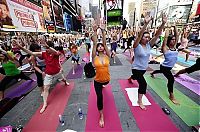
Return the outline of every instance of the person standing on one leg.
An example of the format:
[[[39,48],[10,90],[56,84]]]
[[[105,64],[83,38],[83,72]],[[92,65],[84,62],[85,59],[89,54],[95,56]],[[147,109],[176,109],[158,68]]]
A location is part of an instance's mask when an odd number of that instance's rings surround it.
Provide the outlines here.
[[[103,105],[103,96],[102,91],[106,84],[107,85],[109,83],[110,79],[109,65],[110,61],[110,54],[107,46],[106,45],[105,31],[102,31],[103,36],[103,40],[102,43],[98,43],[97,45],[97,35],[96,30],[97,32],[97,27],[95,24],[93,28],[94,32],[94,35],[92,39],[93,41],[93,55],[92,53],[94,67],[96,68],[96,74],[94,78],[94,85],[97,97],[97,105],[100,115],[99,121],[99,125],[100,127],[104,127],[104,122]],[[105,52],[107,54],[104,54],[104,50]]]
[[[160,66],[160,70],[156,70],[151,73],[151,76],[154,77],[154,74],[161,73],[165,74],[164,75],[168,80],[168,84],[167,84],[169,95],[170,95],[169,98],[174,104],[179,104],[175,98],[173,92],[174,77],[173,76],[171,72],[171,70],[174,66],[177,61],[178,53],[178,51],[176,49],[176,45],[178,41],[178,32],[175,26],[174,25],[175,36],[169,36],[169,30],[168,28],[165,32],[165,36],[164,41],[162,45],[162,52],[164,55],[165,60],[164,61]]]
[[[62,54],[58,51],[57,51],[53,48],[54,46],[53,42],[49,41],[46,42],[46,40],[42,39],[41,43],[45,48],[46,46],[46,51],[44,52],[31,52],[30,50],[23,48],[18,42],[17,45],[18,47],[29,54],[34,56],[38,56],[42,57],[45,61],[46,65],[45,71],[44,84],[43,101],[44,101],[42,109],[41,108],[40,113],[43,113],[45,110],[47,106],[47,97],[48,99],[50,85],[52,84],[53,78],[58,77],[62,77],[62,79],[63,83],[64,81],[66,85],[70,85],[69,84],[66,79],[62,76],[61,71],[62,70],[60,66],[59,57]]]
[[[150,36],[149,32],[145,32],[145,30],[147,26],[152,19],[151,17],[145,17],[144,25],[140,31],[140,32],[138,36],[134,42],[133,46],[134,50],[134,60],[132,64],[132,76],[128,79],[130,83],[131,81],[132,83],[131,79],[136,80],[139,84],[138,96],[138,100],[137,102],[140,108],[144,110],[146,110],[146,108],[143,104],[142,99],[143,95],[146,94],[147,83],[143,75],[148,67],[148,63],[150,55],[150,50],[153,46],[161,33],[167,20],[167,18],[163,13],[162,18],[162,23],[154,37],[149,41],[150,37]]]

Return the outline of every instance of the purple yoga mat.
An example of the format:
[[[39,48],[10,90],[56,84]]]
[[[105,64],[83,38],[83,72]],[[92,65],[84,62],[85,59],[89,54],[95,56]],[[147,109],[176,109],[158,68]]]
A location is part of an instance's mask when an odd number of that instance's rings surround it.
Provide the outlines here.
[[[30,91],[35,88],[36,82],[34,81],[29,80],[25,82],[18,86],[14,89],[8,93],[5,93],[5,98],[11,98],[11,99],[16,97],[20,97],[21,95],[26,94]]]
[[[199,95],[200,95],[200,82],[186,75],[183,74],[179,76],[180,77],[175,78],[175,80],[187,88]]]
[[[80,65],[75,66],[75,74],[72,74],[73,70],[71,69],[67,76],[67,79],[74,79],[81,78],[83,73],[83,71],[84,63],[80,63],[82,64]]]

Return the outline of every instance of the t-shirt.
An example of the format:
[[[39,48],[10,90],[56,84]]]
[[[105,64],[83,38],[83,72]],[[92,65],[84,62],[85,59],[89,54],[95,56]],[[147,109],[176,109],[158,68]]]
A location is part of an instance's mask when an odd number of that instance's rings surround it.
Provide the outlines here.
[[[42,52],[42,57],[45,61],[46,65],[45,73],[49,75],[53,75],[59,73],[61,68],[60,66],[59,59],[59,55],[54,54],[50,54],[46,52]]]
[[[7,63],[3,63],[2,66],[5,71],[6,76],[14,76],[20,74],[21,71],[18,69],[17,70],[16,64],[12,61],[8,61]]]
[[[141,70],[146,70],[148,66],[148,63],[150,55],[150,51],[151,47],[149,42],[147,45],[146,43],[146,48],[143,48],[141,44],[140,44],[135,48],[134,49],[134,62],[132,64],[132,69]]]

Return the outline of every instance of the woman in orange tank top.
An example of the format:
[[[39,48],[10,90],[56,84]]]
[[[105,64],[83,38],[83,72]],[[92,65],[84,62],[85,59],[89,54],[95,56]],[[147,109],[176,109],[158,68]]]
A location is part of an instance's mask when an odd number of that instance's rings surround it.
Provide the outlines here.
[[[104,123],[103,106],[103,96],[102,91],[106,84],[107,85],[109,83],[110,79],[109,64],[110,54],[107,46],[106,45],[106,41],[105,32],[106,31],[102,30],[102,43],[98,43],[97,45],[97,26],[95,25],[93,26],[94,34],[92,41],[93,39],[93,45],[94,43],[92,54],[94,67],[96,68],[96,74],[94,78],[94,85],[97,97],[97,105],[100,115],[99,121],[99,125],[100,127],[104,127]],[[105,53],[107,54],[104,54]]]

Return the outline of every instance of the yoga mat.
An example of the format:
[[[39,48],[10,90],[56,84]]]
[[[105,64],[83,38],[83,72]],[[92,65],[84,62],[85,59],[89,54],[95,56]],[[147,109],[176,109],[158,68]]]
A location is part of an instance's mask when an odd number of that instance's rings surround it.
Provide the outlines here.
[[[179,83],[192,91],[197,94],[200,95],[200,82],[199,82],[196,80],[184,74],[180,75],[178,76],[180,77],[176,77],[175,80]]]
[[[122,65],[122,64],[118,57],[116,55],[115,58],[116,63],[114,63],[114,58],[110,58],[110,66],[118,66]]]
[[[41,114],[39,112],[42,107],[43,104],[39,107],[35,114],[34,114],[30,120],[25,126],[23,130],[23,132],[28,132],[32,131],[33,132],[37,132],[41,131],[50,132],[54,131],[55,132],[59,124],[59,119],[58,115],[61,114],[63,114],[65,108],[68,102],[68,100],[72,91],[74,87],[74,82],[70,82],[70,85],[68,86],[63,84],[65,83],[61,82],[57,84],[50,94],[48,98],[48,105],[45,111]]]
[[[128,80],[119,80],[120,86],[126,98],[126,100],[133,115],[136,121],[138,128],[139,126],[140,131],[150,131],[148,132],[155,131],[171,131],[169,132],[179,131],[173,123],[162,110],[159,106],[153,99],[148,92],[147,92],[146,96],[151,103],[153,105],[149,106],[146,106],[147,110],[143,110],[139,107],[134,107],[131,105],[131,101],[129,99],[127,94],[126,93],[125,88],[132,87],[138,87],[137,81],[133,81],[133,84],[129,83]],[[136,97],[134,98],[139,98],[137,97]]]
[[[17,97],[19,97],[23,95],[28,93],[30,91],[35,88],[36,84],[36,82],[35,81],[27,80],[27,81],[16,87],[11,91],[7,93],[5,93],[5,98],[12,98],[10,99]]]
[[[30,64],[28,63],[18,68],[20,71],[21,69],[21,71],[26,69],[30,67]]]
[[[175,88],[174,89],[174,94],[176,98],[180,103],[180,105],[176,105],[171,102],[169,98],[169,94],[167,88],[167,83],[165,79],[161,78],[156,78],[154,79],[148,75],[149,76],[145,76],[145,78],[149,86],[162,98],[175,113],[189,126],[193,126],[199,124],[200,120],[199,115],[200,108],[198,104],[197,104],[188,97],[179,91]]]
[[[81,78],[83,74],[83,69],[84,65],[82,62],[80,65],[76,65],[74,71],[75,69],[75,74],[71,74],[73,73],[73,69],[71,69],[67,76],[67,79],[74,79]]]
[[[106,85],[106,86],[103,90],[103,99],[104,99],[103,103],[104,107],[103,111],[104,115],[104,119],[105,123],[104,128],[100,128],[99,123],[99,113],[97,107],[96,95],[95,90],[93,84],[94,83],[91,83],[90,92],[90,94],[88,98],[88,112],[87,116],[86,123],[85,131],[88,132],[92,132],[101,131],[101,132],[105,131],[109,131],[118,132],[122,131],[122,130],[119,117],[118,114],[115,104],[114,98],[112,93],[112,89],[110,85]]]
[[[138,87],[133,87],[135,88],[127,88],[125,89],[127,93],[129,99],[132,103],[132,106],[139,106],[137,102],[138,99],[134,97],[138,97]],[[151,104],[145,95],[143,95],[142,101],[145,106],[147,105],[151,105]]]

